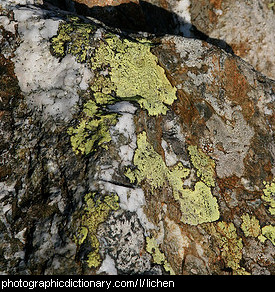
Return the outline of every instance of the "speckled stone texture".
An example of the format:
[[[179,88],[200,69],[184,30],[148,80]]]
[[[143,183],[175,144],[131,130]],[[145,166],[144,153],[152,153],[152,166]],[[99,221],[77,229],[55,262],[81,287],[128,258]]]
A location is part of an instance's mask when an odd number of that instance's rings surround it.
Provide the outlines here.
[[[275,60],[272,51],[275,44],[273,29],[275,25],[274,6],[274,1],[269,0],[261,1],[257,0],[249,1],[206,1],[189,1],[192,3],[190,10],[192,22],[197,28],[205,33],[212,38],[222,39],[228,43],[232,48],[235,54],[241,57],[249,63],[253,65],[255,69],[261,72],[270,78],[275,79]]]
[[[141,274],[158,275],[167,274],[274,275],[274,216],[275,170],[274,118],[275,82],[253,68],[250,64],[206,40],[197,39],[188,23],[187,6],[177,6],[184,20],[183,26],[169,27],[171,34],[164,33],[159,25],[155,34],[151,31],[124,30],[118,25],[109,26],[86,15],[77,15],[75,10],[66,11],[40,1],[22,1],[21,6],[14,6],[16,2],[3,1],[0,6],[0,256],[0,273],[5,274]],[[166,1],[154,1],[154,6],[159,2],[165,8]],[[149,22],[143,13],[145,26]]]

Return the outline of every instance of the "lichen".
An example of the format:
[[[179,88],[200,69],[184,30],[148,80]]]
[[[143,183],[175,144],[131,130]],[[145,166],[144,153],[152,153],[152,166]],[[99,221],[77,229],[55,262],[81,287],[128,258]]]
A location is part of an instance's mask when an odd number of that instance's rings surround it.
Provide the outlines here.
[[[59,26],[58,32],[57,36],[53,37],[51,40],[51,51],[56,57],[63,58],[67,54],[71,54],[75,56],[78,62],[82,62],[86,61],[88,57],[91,50],[90,40],[94,33],[96,28],[90,24],[81,23],[79,18],[74,16],[69,16],[67,22],[62,22]]]
[[[207,222],[211,222],[217,220],[219,217],[219,213],[217,201],[212,195],[211,190],[205,183],[200,181],[196,183],[194,190],[190,189],[183,189],[183,179],[189,175],[190,171],[179,162],[171,167],[167,167],[160,154],[156,152],[151,144],[147,141],[146,132],[141,132],[137,138],[137,149],[136,149],[133,162],[136,167],[134,170],[128,168],[125,174],[130,180],[132,183],[136,182],[140,184],[146,181],[150,186],[153,193],[155,189],[159,189],[163,187],[168,186],[172,188],[174,198],[179,201],[182,214],[181,220],[185,223],[195,225]]]
[[[83,116],[79,123],[76,127],[70,127],[68,130],[73,151],[77,154],[79,153],[84,154],[88,154],[97,151],[98,147],[101,147],[108,150],[108,144],[111,140],[110,130],[110,126],[115,125],[117,122],[118,114],[108,112],[103,109],[104,102],[97,104],[95,100],[90,100],[84,105]]]
[[[138,185],[145,180],[150,184],[152,190],[163,187],[167,181],[169,181],[174,190],[180,190],[182,187],[182,179],[187,177],[189,174],[189,169],[185,168],[180,162],[173,167],[169,169],[166,165],[161,156],[161,155],[156,152],[151,144],[147,141],[146,132],[143,132],[138,135],[137,140],[137,149],[135,152],[133,163],[138,168],[132,171],[129,167],[125,174],[130,180],[132,184],[136,181]]]
[[[272,182],[265,182],[264,180],[263,184],[265,185],[265,189],[264,187],[263,192],[264,194],[261,196],[262,200],[263,200],[268,203],[270,207],[269,208],[269,213],[270,211],[271,215],[275,215],[275,180],[274,178]]]
[[[208,186],[204,184],[205,183],[200,181],[195,184],[194,190],[190,189],[185,189],[181,190],[181,197],[179,197],[180,206],[182,214],[182,221],[191,225],[196,225],[207,222],[212,222],[218,220],[220,215],[216,198],[212,196],[211,190]]]
[[[257,237],[263,244],[268,238],[272,243],[274,246],[275,244],[275,227],[271,225],[267,225],[265,226],[261,229],[259,222],[254,216],[250,217],[248,214],[244,214],[241,218],[242,218],[243,222],[241,225],[241,229],[242,229],[246,237],[250,236],[253,237]]]
[[[107,90],[107,84],[101,80],[97,80],[98,89],[96,91],[96,86],[92,87],[93,93],[90,100],[84,104],[84,109],[80,116],[78,124],[69,128],[67,132],[70,136],[71,145],[76,154],[88,154],[97,151],[99,147],[106,149],[108,149],[108,143],[111,141],[110,126],[115,125],[117,121],[118,114],[108,111],[107,106],[114,103],[115,101],[114,97],[110,94],[112,88]],[[69,17],[67,22],[64,22],[60,24],[57,35],[51,39],[51,52],[57,57],[62,58],[67,54],[71,54],[75,56],[78,62],[90,62],[91,56],[95,49],[91,44],[92,39],[96,30],[94,25],[82,23],[78,17]]]
[[[235,226],[232,222],[228,223],[223,221],[216,224],[211,223],[210,228],[210,232],[217,242],[218,245],[221,252],[221,257],[225,262],[226,266],[232,269],[234,274],[249,274],[240,266],[240,262],[242,258],[242,252],[243,246],[242,239],[238,237]]]
[[[275,227],[271,225],[267,225],[262,228],[262,234],[258,237],[261,242],[265,242],[266,239],[268,239],[273,243],[271,244],[275,245]]]
[[[81,23],[79,18],[75,17],[71,17],[68,22],[60,24],[57,36],[51,38],[51,50],[54,55],[60,58],[64,57],[68,53],[73,54],[79,62],[88,62],[95,75],[94,81],[90,88],[95,92],[100,92],[106,94],[115,94],[117,98],[124,100],[137,101],[141,107],[146,109],[150,115],[166,114],[168,109],[166,105],[171,105],[176,99],[176,88],[172,86],[166,76],[163,68],[158,65],[158,59],[150,50],[152,45],[149,41],[143,40],[133,40],[123,39],[116,35],[110,33],[106,34],[104,38],[98,42],[97,47],[91,45],[91,40],[95,31],[95,27],[90,24]]]
[[[151,115],[165,114],[168,110],[167,105],[171,105],[176,98],[176,88],[172,86],[166,76],[163,68],[159,66],[157,57],[151,53],[150,49],[152,45],[150,42],[143,40],[131,40],[123,39],[116,35],[109,33],[103,35],[101,41],[94,37],[95,30],[95,26],[86,23],[82,23],[78,17],[69,17],[67,22],[60,23],[57,35],[51,39],[51,53],[57,57],[62,58],[67,54],[71,54],[75,56],[78,62],[87,62],[94,74],[94,81],[90,84],[91,96],[91,100],[84,105],[84,116],[80,121],[78,125],[69,128],[68,132],[71,137],[71,144],[73,149],[76,153],[87,154],[97,150],[97,146],[108,148],[107,144],[111,141],[109,127],[117,123],[117,114],[110,112],[107,108],[107,104],[112,104],[117,101],[125,100],[136,102]]]
[[[166,260],[165,255],[164,253],[160,251],[159,246],[156,241],[155,238],[146,237],[146,248],[147,252],[151,254],[153,258],[153,262],[160,265],[163,265],[164,269],[172,275],[175,275],[175,273],[168,261]]]
[[[171,105],[176,98],[176,88],[172,86],[166,76],[163,68],[158,65],[158,60],[156,56],[152,54],[150,50],[151,44],[143,40],[135,41],[119,38],[118,36],[109,34],[105,39],[101,41],[100,45],[91,60],[92,68],[96,71],[103,71],[109,75],[104,78],[110,81],[115,89],[115,93],[120,99],[134,101],[138,102],[141,107],[146,109],[150,115],[166,114],[168,109],[166,105]],[[97,77],[94,82],[98,84]]]
[[[260,235],[261,230],[259,222],[255,216],[250,217],[249,214],[243,214],[241,217],[242,221],[241,228],[243,231],[246,237],[256,237]]]
[[[191,161],[197,171],[197,176],[200,177],[203,182],[208,186],[215,186],[215,162],[201,150],[196,147],[198,146],[190,145],[188,148],[189,153],[191,157]]]
[[[103,196],[99,194],[95,193],[89,193],[84,197],[85,203],[84,213],[81,219],[81,223],[76,236],[75,237],[75,241],[78,245],[82,245],[86,240],[90,246],[92,251],[87,255],[87,263],[89,267],[98,267],[101,262],[101,258],[99,252],[99,248],[100,244],[96,236],[96,234],[99,224],[103,223],[108,218],[110,211],[119,209],[118,196],[114,194],[106,195]]]

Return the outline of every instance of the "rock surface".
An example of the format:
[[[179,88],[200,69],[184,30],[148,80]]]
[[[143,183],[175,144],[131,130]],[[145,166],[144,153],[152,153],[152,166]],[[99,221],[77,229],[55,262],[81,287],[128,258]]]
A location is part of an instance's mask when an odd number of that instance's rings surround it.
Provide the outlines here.
[[[113,15],[119,19],[126,18],[132,22],[131,15],[136,15],[136,21],[134,21],[134,26],[140,29],[144,28],[148,30],[148,23],[158,31],[180,34],[188,37],[194,35],[227,49],[226,42],[235,54],[241,57],[256,69],[270,78],[275,79],[275,59],[273,51],[275,44],[274,32],[275,22],[275,2],[272,0],[247,0],[243,1],[237,0],[168,0],[157,0],[131,1],[127,0],[113,1],[75,0],[76,8],[81,10],[77,3],[85,4],[91,9],[85,11],[94,15],[100,11],[105,21],[104,10],[99,10],[94,7],[99,6],[107,6],[106,12],[109,18],[111,7],[120,4],[133,2],[136,11],[127,11],[127,6],[122,5],[114,9]],[[151,17],[156,7],[159,8],[156,17]],[[126,20],[123,28],[132,28]],[[161,25],[163,21],[165,25]]]
[[[190,11],[192,24],[211,38],[222,39],[228,43],[232,48],[235,54],[241,57],[253,66],[257,70],[261,72],[270,78],[275,79],[275,63],[274,54],[272,49],[275,45],[274,31],[275,23],[275,2],[272,0],[254,0],[250,1],[228,0],[217,0],[207,1],[203,0],[195,1],[191,1]]]
[[[242,59],[208,42],[191,37],[144,32],[132,32],[110,27],[96,20],[82,16],[34,1],[2,1],[0,9],[0,135],[1,139],[0,184],[0,272],[9,274],[274,274],[274,195],[275,191],[274,98],[275,82],[256,71]]]

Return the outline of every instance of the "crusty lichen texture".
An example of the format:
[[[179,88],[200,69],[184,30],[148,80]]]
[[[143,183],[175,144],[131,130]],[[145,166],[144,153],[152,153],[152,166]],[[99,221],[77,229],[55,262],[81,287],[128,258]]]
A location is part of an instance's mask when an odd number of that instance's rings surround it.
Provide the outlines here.
[[[90,268],[94,267],[98,267],[101,263],[101,258],[99,252],[99,246],[100,244],[96,236],[97,231],[99,224],[103,223],[108,217],[111,211],[118,210],[119,206],[118,200],[118,196],[114,194],[107,195],[103,195],[95,193],[89,193],[84,197],[85,203],[84,213],[81,219],[81,223],[79,228],[78,233],[75,237],[75,241],[78,245],[82,245],[86,240],[90,246],[91,251],[88,255],[87,263]]]
[[[201,179],[206,185],[211,186],[215,186],[215,162],[201,150],[197,148],[198,147],[194,145],[190,145],[188,148],[189,153],[191,157],[191,161],[194,166],[197,170],[197,176],[201,178]]]
[[[190,172],[188,168],[184,167],[180,161],[175,165],[168,168],[165,163],[160,154],[157,153],[147,139],[146,132],[141,132],[137,138],[137,149],[134,156],[134,164],[137,168],[132,171],[129,167],[125,174],[132,183],[136,182],[140,184],[145,181],[151,186],[151,191],[167,186],[172,188],[174,198],[179,202],[182,215],[182,222],[192,225],[196,225],[207,222],[212,222],[218,220],[220,214],[219,213],[217,201],[211,192],[211,188],[206,185],[203,181],[198,181],[195,185],[194,190],[190,189],[185,189],[183,186],[183,179],[187,178]]]
[[[155,115],[166,114],[168,109],[166,105],[171,105],[176,98],[176,88],[172,86],[166,76],[163,68],[159,66],[157,57],[150,52],[151,44],[143,40],[139,41],[132,41],[110,34],[101,43],[94,56],[91,60],[93,70],[107,70],[111,83],[114,85],[116,94],[120,99],[135,100],[139,103],[141,107],[146,109],[149,115]]]
[[[260,225],[258,219],[254,216],[250,217],[249,214],[243,214],[241,217],[243,221],[242,225],[241,223],[241,228],[244,233],[246,237],[256,237],[263,243],[268,239],[273,243],[271,244],[275,245],[275,227],[271,225],[268,225],[264,226],[261,230]]]
[[[220,250],[221,250],[221,256],[225,262],[226,266],[232,269],[234,274],[248,274],[243,267],[240,266],[240,262],[242,258],[242,254],[243,244],[242,239],[238,237],[235,226],[232,222],[228,223],[223,221],[222,222],[214,223],[208,226],[210,234],[216,240]]]
[[[67,130],[70,137],[72,148],[75,153],[88,154],[97,151],[98,147],[101,147],[107,150],[108,148],[108,144],[111,140],[111,136],[109,130],[110,126],[115,125],[117,121],[118,114],[114,113],[110,113],[103,109],[104,102],[99,103],[96,99],[91,99],[84,105],[83,116],[79,123],[76,127],[71,127]]]
[[[249,214],[243,214],[241,217],[242,221],[241,228],[243,231],[246,237],[255,237],[259,236],[261,231],[259,222],[255,216],[249,216]]]
[[[60,24],[57,36],[53,37],[51,41],[51,51],[55,56],[62,58],[67,54],[71,54],[75,56],[78,62],[86,62],[93,71],[94,75],[94,80],[90,85],[90,89],[92,93],[91,101],[85,104],[84,116],[76,126],[70,128],[68,132],[71,137],[71,142],[73,149],[76,153],[87,154],[96,151],[97,145],[106,148],[111,139],[109,130],[110,126],[116,123],[116,114],[108,112],[105,105],[112,104],[117,101],[126,100],[136,102],[152,116],[166,114],[168,108],[176,99],[176,88],[172,86],[166,76],[163,68],[159,66],[157,57],[151,53],[150,49],[152,44],[145,40],[130,40],[124,39],[116,35],[109,33],[101,37],[101,39],[96,41],[91,39],[95,36],[96,29],[93,25],[80,22],[80,19],[76,17],[70,17],[68,22]]]
[[[152,190],[163,187],[165,185],[166,181],[170,181],[171,186],[175,192],[179,191],[182,187],[182,179],[187,177],[190,171],[186,168],[180,162],[174,166],[169,169],[166,165],[161,156],[161,155],[156,152],[151,144],[148,142],[146,132],[144,131],[138,135],[137,140],[137,149],[135,152],[133,163],[138,168],[132,171],[129,167],[125,174],[129,178],[132,183],[136,182],[139,184],[146,179],[146,180],[151,186]]]
[[[157,243],[155,238],[146,237],[146,248],[147,252],[151,254],[153,258],[153,262],[160,265],[163,265],[164,269],[172,275],[175,275],[175,273],[168,261],[166,260],[165,255],[160,249],[158,244]]]
[[[263,193],[262,198],[265,202],[269,204],[269,211],[273,216],[275,213],[275,180],[274,178],[272,182],[266,182],[264,181],[265,188],[263,189]]]
[[[73,151],[77,154],[87,155],[92,154],[100,148],[108,150],[108,144],[111,140],[110,127],[117,123],[119,114],[111,111],[108,106],[120,101],[127,101],[136,103],[143,109],[147,111],[149,116],[165,115],[169,107],[176,99],[176,88],[172,86],[166,76],[164,69],[158,65],[158,58],[151,53],[152,42],[144,40],[129,40],[110,33],[96,32],[95,26],[86,23],[82,23],[78,17],[69,17],[67,22],[60,24],[57,36],[51,38],[51,51],[57,58],[62,58],[67,54],[73,54],[78,62],[85,62],[92,71],[93,77],[86,95],[88,99],[83,105],[83,110],[67,131],[69,135]],[[86,206],[81,221],[81,225],[75,240],[78,246],[88,242],[92,250],[88,255],[87,263],[89,267],[98,267],[101,262],[99,251],[99,242],[96,236],[98,225],[106,220],[111,210],[117,210],[118,206],[117,195],[100,196],[95,193],[90,193],[85,196]],[[182,179],[190,173],[180,162],[169,171],[162,159],[158,161],[159,157],[155,156],[157,160],[155,177],[152,177],[152,187],[158,188],[162,187],[167,177],[176,193],[182,186]],[[146,165],[148,171],[143,176],[149,177],[152,170]],[[164,267],[170,270],[168,263],[163,259]],[[163,168],[157,176],[157,169],[161,164]]]
[[[90,40],[92,36],[95,31],[95,26],[89,24],[81,23],[79,17],[68,17],[68,22],[62,22],[59,26],[58,32],[57,36],[53,37],[51,41],[51,49],[53,54],[58,57],[61,58],[65,57],[66,54],[71,54],[76,56],[78,62],[82,62],[86,61],[91,48],[89,44]]]
[[[265,242],[266,239],[268,239],[273,243],[271,244],[275,245],[275,226],[269,225],[267,225],[262,228],[262,235],[260,235],[259,239],[263,242]]]

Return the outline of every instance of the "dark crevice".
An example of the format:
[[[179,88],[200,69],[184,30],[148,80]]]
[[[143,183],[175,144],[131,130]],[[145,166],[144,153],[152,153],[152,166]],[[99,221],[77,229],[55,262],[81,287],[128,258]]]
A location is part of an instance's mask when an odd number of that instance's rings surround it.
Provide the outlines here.
[[[70,12],[85,16],[90,16],[102,22],[108,26],[119,29],[123,31],[131,33],[136,32],[145,32],[156,35],[158,37],[166,35],[176,35],[205,41],[226,51],[226,52],[234,54],[232,48],[225,41],[217,39],[211,38],[199,30],[193,25],[184,21],[184,19],[175,13],[169,11],[145,1],[139,1],[139,5],[133,2],[121,4],[117,6],[104,6],[106,7],[97,6],[90,8],[87,5],[74,2],[71,0],[45,0],[43,5],[47,6],[47,3],[54,5],[59,8]]]

